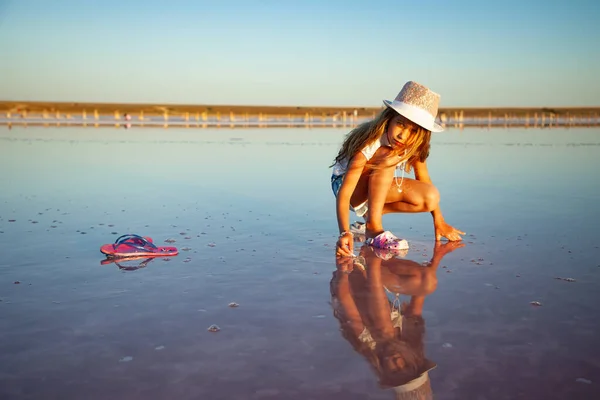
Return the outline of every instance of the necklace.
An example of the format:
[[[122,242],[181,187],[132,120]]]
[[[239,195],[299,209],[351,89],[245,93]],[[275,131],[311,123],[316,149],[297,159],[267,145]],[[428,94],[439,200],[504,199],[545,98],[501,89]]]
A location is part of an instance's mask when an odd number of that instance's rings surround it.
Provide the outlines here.
[[[402,193],[402,189],[401,186],[403,182],[405,171],[405,161],[397,166],[397,170],[399,167],[402,171],[402,174],[401,179],[399,184],[398,182],[398,178],[399,177],[395,176],[395,182],[397,189],[399,193]]]
[[[397,170],[398,168],[402,170],[402,174],[401,179],[399,184],[398,182],[398,178],[399,177],[395,176],[395,182],[398,192],[398,193],[402,193],[402,189],[401,186],[403,182],[405,171],[406,161],[401,162],[396,168]],[[406,155],[406,151],[405,150],[404,155]]]

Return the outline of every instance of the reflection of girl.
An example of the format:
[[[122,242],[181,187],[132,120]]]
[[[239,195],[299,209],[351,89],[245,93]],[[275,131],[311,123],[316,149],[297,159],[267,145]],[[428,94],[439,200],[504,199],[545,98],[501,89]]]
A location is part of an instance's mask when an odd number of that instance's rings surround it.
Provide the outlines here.
[[[337,269],[334,273],[331,282],[332,305],[335,317],[339,320],[343,337],[370,363],[378,377],[381,387],[394,388],[399,398],[430,399],[432,394],[427,371],[435,367],[435,363],[425,357],[424,342],[425,325],[422,316],[422,309],[425,297],[435,290],[437,282],[435,274],[438,265],[445,254],[464,245],[455,241],[444,244],[437,243],[433,258],[426,267],[413,261],[391,257],[383,251],[369,246],[362,246],[360,258],[354,259],[343,257],[337,258]],[[405,303],[400,303],[400,294],[410,295],[410,300]]]

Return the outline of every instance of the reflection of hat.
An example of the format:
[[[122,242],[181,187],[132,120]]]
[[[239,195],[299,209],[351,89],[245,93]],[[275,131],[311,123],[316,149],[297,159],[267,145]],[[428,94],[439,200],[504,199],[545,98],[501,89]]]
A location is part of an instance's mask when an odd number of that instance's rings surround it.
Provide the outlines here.
[[[421,371],[419,376],[401,385],[394,387],[393,389],[396,395],[396,400],[407,399],[424,399],[428,400],[433,398],[432,395],[429,380],[428,372],[438,366],[434,362],[428,359],[425,359],[423,366],[420,370]],[[417,393],[422,392],[422,395]],[[415,394],[419,394],[416,397]]]
[[[428,130],[434,132],[440,132],[445,129],[434,121],[438,111],[440,95],[432,91],[428,88],[416,82],[408,81],[404,86],[400,92],[396,97],[394,101],[384,100],[384,104],[415,123]]]

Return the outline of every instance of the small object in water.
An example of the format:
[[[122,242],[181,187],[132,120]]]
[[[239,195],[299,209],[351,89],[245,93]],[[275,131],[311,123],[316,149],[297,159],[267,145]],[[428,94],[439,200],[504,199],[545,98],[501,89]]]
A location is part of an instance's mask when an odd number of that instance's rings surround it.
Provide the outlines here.
[[[236,308],[239,307],[239,304],[234,302],[232,302],[228,304],[228,307],[232,308]]]
[[[444,348],[452,348],[453,346],[453,345],[449,343],[445,343],[441,346]]]
[[[166,347],[161,345],[156,347],[155,346],[155,350],[162,350]]]
[[[555,278],[555,279],[560,280],[562,280],[568,282],[576,282],[576,280],[572,278],[556,277]]]
[[[192,249],[188,247],[184,247],[180,250],[185,251],[189,251]]]
[[[214,325],[211,325],[208,329],[209,332],[217,332],[221,330],[219,326],[212,324]]]
[[[592,382],[593,381],[583,378],[580,378],[576,379],[576,382],[588,384],[591,384]]]
[[[217,245],[214,243],[209,243],[208,246],[210,247],[214,247]]]
[[[110,257],[121,257],[152,256],[158,255],[163,256],[174,256],[178,254],[178,250],[174,247],[158,247],[155,245],[150,237],[144,237],[133,234],[125,234],[116,239],[114,244],[106,244],[100,247],[100,251]]]
[[[16,222],[16,220],[14,219],[9,219],[8,222]]]
[[[19,284],[22,282],[18,281],[15,281],[14,284]]]
[[[129,356],[126,356],[122,358],[118,361],[121,362],[128,362],[133,360],[133,357]]]
[[[176,242],[176,240],[171,238],[169,238],[164,241],[167,243],[172,243]]]
[[[537,301],[533,301],[529,303],[532,305],[537,306],[541,306],[543,305],[539,302]]]

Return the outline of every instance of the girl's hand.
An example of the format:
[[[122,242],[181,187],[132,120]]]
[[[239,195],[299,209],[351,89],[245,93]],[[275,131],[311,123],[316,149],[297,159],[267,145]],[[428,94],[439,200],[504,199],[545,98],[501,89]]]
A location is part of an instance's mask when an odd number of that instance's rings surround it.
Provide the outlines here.
[[[436,241],[440,241],[442,237],[444,237],[451,241],[458,241],[462,240],[461,234],[464,235],[466,233],[459,230],[444,222],[442,222],[434,225],[435,235]]]
[[[347,231],[345,234],[339,237],[336,246],[336,255],[343,257],[354,257],[353,248],[353,235]]]
[[[450,253],[459,248],[465,247],[465,243],[461,241],[451,241],[442,243],[442,242],[437,241],[434,246],[433,251],[433,257],[431,258],[436,258],[440,261],[446,255]]]
[[[338,271],[343,272],[348,274],[352,272],[354,267],[354,260],[353,258],[345,257],[336,257],[336,266]]]

